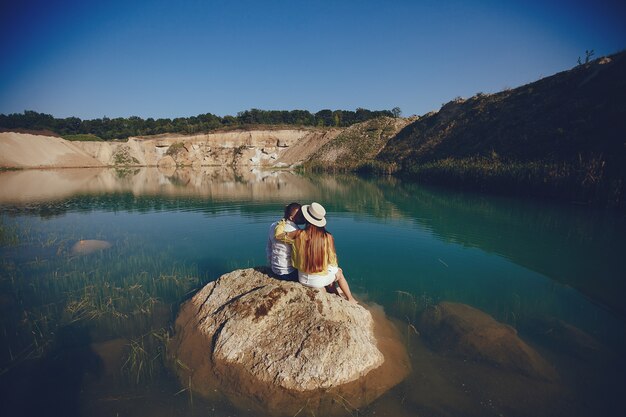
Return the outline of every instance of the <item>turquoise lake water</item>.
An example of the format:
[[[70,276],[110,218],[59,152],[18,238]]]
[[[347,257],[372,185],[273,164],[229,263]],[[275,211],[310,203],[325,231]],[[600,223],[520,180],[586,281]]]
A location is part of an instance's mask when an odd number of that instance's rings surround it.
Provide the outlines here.
[[[219,398],[209,401],[192,395],[164,366],[165,344],[179,304],[204,284],[234,269],[264,264],[268,225],[281,217],[283,206],[292,201],[322,203],[327,208],[328,230],[335,236],[339,261],[356,296],[366,304],[380,304],[405,337],[412,363],[412,373],[406,380],[366,408],[351,411],[354,416],[484,416],[623,415],[626,374],[626,217],[621,213],[561,203],[480,195],[424,186],[391,178],[362,178],[346,175],[301,176],[285,172],[240,172],[213,168],[202,171],[159,172],[155,169],[24,171],[0,173],[0,315],[0,390],[2,415],[27,414],[111,416],[198,415],[258,415]],[[413,330],[421,310],[444,300],[468,304],[511,326],[558,371],[557,382],[540,381],[435,351]],[[79,240],[105,240],[111,247],[84,254],[72,249]]]

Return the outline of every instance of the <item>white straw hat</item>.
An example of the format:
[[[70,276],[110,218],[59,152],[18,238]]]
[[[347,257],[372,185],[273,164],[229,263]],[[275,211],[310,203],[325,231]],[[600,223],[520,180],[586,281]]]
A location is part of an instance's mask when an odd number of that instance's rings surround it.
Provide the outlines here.
[[[326,211],[322,205],[314,201],[311,205],[303,205],[301,208],[302,213],[307,221],[312,224],[319,227],[323,227],[326,225],[326,221],[325,217]]]

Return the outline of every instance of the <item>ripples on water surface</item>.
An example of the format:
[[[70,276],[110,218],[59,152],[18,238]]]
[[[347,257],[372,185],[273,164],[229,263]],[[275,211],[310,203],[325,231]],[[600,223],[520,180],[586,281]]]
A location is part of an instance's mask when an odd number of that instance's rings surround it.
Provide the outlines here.
[[[329,229],[336,237],[340,262],[358,296],[382,305],[405,335],[413,363],[412,376],[358,414],[401,416],[480,416],[623,415],[624,382],[626,243],[626,225],[622,214],[573,206],[452,192],[388,179],[362,179],[351,176],[298,176],[285,172],[235,172],[222,169],[161,173],[154,169],[124,170],[79,170],[0,172],[0,306],[2,327],[0,337],[2,414],[111,415],[256,415],[236,408],[218,398],[212,401],[195,398],[161,365],[176,306],[204,284],[233,269],[263,264],[268,224],[280,217],[284,203],[319,201],[328,208]],[[434,352],[411,330],[422,308],[446,300],[469,304],[516,328],[522,337],[555,366],[561,378],[556,382],[540,381]],[[111,242],[112,247],[83,255],[75,246],[81,239]]]

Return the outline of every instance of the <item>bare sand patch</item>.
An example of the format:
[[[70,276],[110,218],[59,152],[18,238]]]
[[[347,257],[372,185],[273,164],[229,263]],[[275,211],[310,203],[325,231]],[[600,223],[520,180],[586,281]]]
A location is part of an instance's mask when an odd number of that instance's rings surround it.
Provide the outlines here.
[[[45,136],[11,132],[2,132],[0,135],[0,166],[12,168],[67,167],[90,167],[103,166],[101,163],[71,142],[57,137]]]

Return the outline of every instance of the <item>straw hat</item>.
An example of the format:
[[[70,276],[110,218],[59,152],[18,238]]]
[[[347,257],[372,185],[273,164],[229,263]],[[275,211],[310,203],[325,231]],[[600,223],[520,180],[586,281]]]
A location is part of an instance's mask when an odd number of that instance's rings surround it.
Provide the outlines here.
[[[319,227],[323,227],[326,225],[326,221],[325,217],[326,211],[322,205],[314,201],[311,205],[303,205],[301,208],[302,213],[307,221],[312,224]]]

